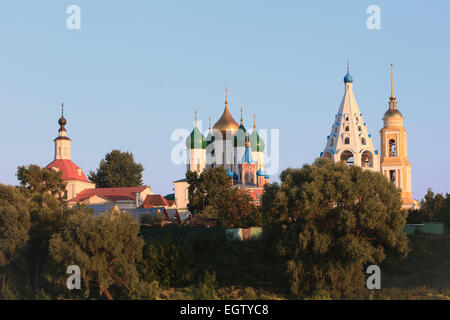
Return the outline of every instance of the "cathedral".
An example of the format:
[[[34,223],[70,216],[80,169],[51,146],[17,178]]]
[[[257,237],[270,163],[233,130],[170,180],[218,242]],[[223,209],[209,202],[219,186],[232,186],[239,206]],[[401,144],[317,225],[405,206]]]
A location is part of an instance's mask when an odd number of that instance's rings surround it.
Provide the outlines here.
[[[340,161],[350,165],[360,166],[365,169],[380,172],[399,188],[403,209],[417,208],[420,204],[412,198],[411,179],[411,166],[407,157],[407,134],[403,124],[403,114],[398,110],[396,98],[394,94],[393,68],[391,64],[391,96],[389,100],[389,108],[385,113],[383,119],[384,125],[380,132],[381,152],[375,149],[365,121],[356,101],[353,91],[353,79],[349,72],[349,68],[347,64],[347,73],[344,78],[345,90],[342,100],[334,121],[324,149],[320,156],[336,162]]]
[[[243,111],[241,107],[241,112],[240,125],[235,121],[230,112],[228,100],[227,89],[225,90],[225,107],[223,113],[217,122],[211,128],[211,118],[209,122],[208,135],[205,137],[198,128],[197,121],[197,112],[195,112],[195,119],[194,128],[186,140],[187,156],[187,172],[192,171],[200,173],[204,170],[217,167],[222,166],[226,169],[231,182],[234,187],[247,190],[255,202],[258,202],[263,192],[263,188],[265,184],[269,183],[269,175],[265,172],[264,156],[265,144],[259,135],[256,128],[256,115],[253,116],[253,129],[251,133],[245,128],[243,121]],[[175,186],[175,199],[185,210],[187,206],[187,190],[188,186],[185,179],[174,182]]]

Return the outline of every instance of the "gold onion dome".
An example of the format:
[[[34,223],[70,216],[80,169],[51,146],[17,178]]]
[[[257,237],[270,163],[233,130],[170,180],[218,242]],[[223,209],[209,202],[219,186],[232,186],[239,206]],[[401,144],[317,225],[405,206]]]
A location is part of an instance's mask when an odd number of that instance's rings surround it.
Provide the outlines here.
[[[226,97],[225,104],[225,108],[223,113],[219,120],[215,123],[214,127],[214,130],[220,130],[222,134],[224,139],[226,138],[227,131],[231,133],[228,133],[232,135],[239,129],[239,124],[235,121],[231,115],[228,107],[228,103],[227,96]]]

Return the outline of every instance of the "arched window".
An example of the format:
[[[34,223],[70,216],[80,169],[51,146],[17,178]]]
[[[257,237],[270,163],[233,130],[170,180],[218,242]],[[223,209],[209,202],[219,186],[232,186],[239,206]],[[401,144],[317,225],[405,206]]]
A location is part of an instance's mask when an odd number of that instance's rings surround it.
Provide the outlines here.
[[[330,142],[330,146],[333,146],[334,144],[334,138],[331,138]]]
[[[389,140],[389,156],[391,157],[395,157],[397,156],[396,143],[394,139],[390,139],[392,140]]]
[[[358,131],[361,132],[362,130],[361,126],[358,126]]]
[[[344,140],[344,144],[350,144],[350,138],[348,137],[347,136]]]
[[[346,132],[350,131],[349,130],[349,126],[346,126],[345,129]]]
[[[337,133],[337,128],[336,126],[334,132]]]
[[[363,137],[361,140],[362,145],[366,145],[366,139]]]
[[[361,157],[361,163],[362,167],[366,167],[373,168],[373,158],[371,152],[367,151],[364,151]]]
[[[346,120],[347,121],[349,121],[349,117],[347,115]]]
[[[353,153],[351,151],[345,150],[341,155],[341,156],[340,160],[346,164],[347,166],[351,166],[354,165],[354,160]]]

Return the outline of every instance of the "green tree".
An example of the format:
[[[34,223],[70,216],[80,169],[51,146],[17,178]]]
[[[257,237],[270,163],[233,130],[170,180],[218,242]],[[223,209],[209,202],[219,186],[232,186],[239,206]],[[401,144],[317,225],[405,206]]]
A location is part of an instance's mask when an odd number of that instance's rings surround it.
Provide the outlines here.
[[[60,201],[63,201],[66,188],[66,183],[61,179],[62,173],[61,171],[49,170],[32,164],[28,166],[18,166],[16,175],[19,181],[22,192],[26,194],[34,197],[33,200],[42,205],[45,201],[49,199],[48,195]]]
[[[29,234],[30,238],[27,253],[27,267],[29,284],[32,291],[37,292],[43,283],[43,271],[48,259],[48,247],[50,236],[61,228],[69,212],[66,207],[64,199],[64,195],[66,184],[61,177],[62,173],[47,169],[34,165],[18,167],[17,176],[20,183],[19,191],[29,200],[29,208],[31,223]]]
[[[105,158],[100,161],[99,167],[96,172],[90,171],[88,176],[91,181],[95,183],[98,188],[132,187],[143,186],[142,175],[144,168],[141,164],[135,162],[133,154],[129,152],[122,152],[118,150],[112,150],[110,153],[106,154]]]
[[[281,175],[281,186],[278,194],[277,209],[281,211],[280,221],[286,223],[280,247],[282,255],[288,258],[287,269],[290,279],[292,292],[300,296],[322,296],[326,293],[334,297],[352,297],[365,287],[364,267],[369,264],[377,264],[384,260],[386,255],[397,254],[404,257],[407,252],[407,237],[402,231],[405,224],[406,212],[402,211],[399,191],[382,174],[364,170],[356,166],[348,167],[341,163],[334,164],[329,160],[319,159],[312,165],[306,165],[301,169],[286,169]]]
[[[253,226],[260,223],[257,209],[250,195],[244,190],[233,188],[230,179],[227,175],[226,170],[222,167],[205,169],[201,174],[194,172],[188,172],[186,176],[189,187],[188,191],[189,199],[188,209],[194,214],[200,214],[200,217],[216,220],[220,225],[228,227],[244,227]]]
[[[15,260],[20,252],[25,246],[29,238],[28,233],[30,225],[30,218],[27,200],[20,194],[17,188],[0,184],[0,264],[1,286],[1,295],[4,296],[7,285],[7,273],[12,273],[10,263]],[[16,270],[16,276],[20,276],[18,270]]]
[[[81,268],[82,293],[85,298],[105,297],[108,299],[129,297],[142,287],[139,281],[136,263],[141,260],[144,241],[139,235],[139,222],[128,214],[111,212],[95,218],[90,213],[81,211],[76,214],[71,215],[63,228],[51,237],[49,250],[52,260],[55,264],[55,270],[59,270],[52,281],[62,289],[68,276],[64,273],[68,265],[77,265]]]

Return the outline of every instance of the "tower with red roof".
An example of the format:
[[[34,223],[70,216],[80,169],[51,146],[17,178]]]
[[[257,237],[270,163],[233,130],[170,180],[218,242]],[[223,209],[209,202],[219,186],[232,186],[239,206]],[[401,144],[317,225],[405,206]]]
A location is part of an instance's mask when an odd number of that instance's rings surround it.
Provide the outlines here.
[[[67,121],[64,116],[64,104],[62,104],[62,113],[58,122],[60,126],[58,133],[58,137],[54,139],[55,149],[54,161],[46,166],[47,169],[62,172],[62,178],[67,184],[65,198],[68,200],[75,198],[80,192],[86,189],[91,189],[95,188],[95,183],[90,182],[86,177],[81,168],[76,165],[71,159],[71,139],[67,136],[67,132],[65,128]]]

